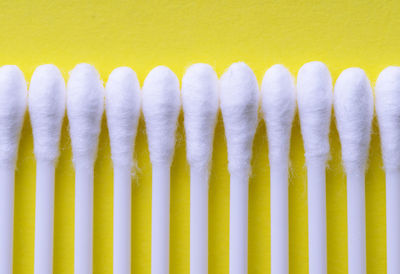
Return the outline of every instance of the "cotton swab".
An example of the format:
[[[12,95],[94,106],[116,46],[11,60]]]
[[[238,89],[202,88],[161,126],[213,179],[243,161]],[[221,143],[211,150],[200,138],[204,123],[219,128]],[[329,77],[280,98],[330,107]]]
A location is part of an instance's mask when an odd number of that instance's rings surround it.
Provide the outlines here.
[[[98,142],[98,138],[100,131],[100,127],[104,106],[104,89],[98,73],[93,66],[86,64],[78,64],[71,72],[67,87],[67,113],[69,122],[74,164],[75,168],[75,233],[74,274],[87,274],[92,273],[93,267],[93,189],[94,163],[97,152]]]
[[[400,67],[395,67],[391,66],[383,70],[377,79],[375,91],[376,109],[380,132],[383,158],[386,174],[386,226],[387,248],[387,274],[394,274],[400,273],[400,183],[400,129],[399,125],[400,117]]]
[[[33,74],[30,85],[28,97],[30,117],[34,140],[34,150],[37,163],[36,170],[36,197],[35,220],[35,244],[34,267],[34,273],[39,274],[53,273],[53,246],[54,224],[54,201],[55,179],[55,167],[56,161],[59,155],[59,143],[63,118],[65,114],[66,95],[64,79],[56,66],[52,65],[42,65],[37,68]]]
[[[220,96],[221,109],[224,123],[228,152],[228,164],[230,175],[230,211],[229,270],[230,274],[243,274],[248,272],[248,198],[250,166],[250,162],[252,154],[252,146],[255,133],[258,122],[258,113],[259,93],[257,81],[253,72],[246,64],[239,62],[231,65],[221,78],[220,83],[221,87]]]
[[[297,98],[301,130],[303,137],[307,167],[308,209],[308,230],[309,252],[309,274],[320,274],[327,273],[327,250],[326,227],[326,176],[325,171],[327,158],[329,154],[329,132],[332,108],[332,101],[333,97],[332,88],[332,80],[328,69],[322,62],[311,62],[306,64],[300,69],[297,79]]]
[[[177,121],[181,106],[179,85],[179,81],[175,74],[168,68],[163,66],[158,66],[149,73],[144,83],[142,97],[142,105],[152,166],[152,234],[151,257],[151,270],[152,274],[164,274],[169,273],[169,262],[170,200],[170,168],[174,152],[175,142],[175,133],[177,126]]]
[[[289,154],[291,130],[296,106],[296,96],[294,83],[292,77],[287,69],[281,65],[273,65],[265,74],[262,84],[262,108],[266,124],[268,141],[270,170],[271,223],[271,273],[276,273],[283,274],[288,273],[288,207],[288,170]]]
[[[138,120],[140,113],[140,86],[135,72],[131,69],[127,67],[121,67],[114,70],[110,75],[106,86],[105,101],[108,128],[109,132],[112,157],[114,168],[114,212],[113,216],[114,220],[113,231],[113,273],[126,274],[131,273],[131,207],[132,195],[131,172],[133,164],[132,160],[134,147],[134,143],[137,131]]]
[[[363,70],[358,68],[349,68],[342,72],[336,82],[334,94],[334,108],[339,135],[342,148],[342,158],[347,176],[347,210],[348,232],[348,274],[362,274],[366,273],[366,250],[365,217],[365,167],[369,148],[371,124],[373,116],[373,96],[369,81]]]
[[[14,190],[15,168],[21,129],[23,124],[27,101],[27,88],[23,73],[15,66],[7,65],[0,68],[0,177],[1,178],[0,189],[0,273],[11,274],[13,266],[13,238],[14,204]]]
[[[195,64],[188,69],[182,80],[182,100],[184,115],[184,121],[186,136],[187,157],[191,168],[190,196],[190,274],[204,274],[208,273],[208,192],[209,164],[211,159],[213,144],[213,140],[219,105],[218,82],[218,78],[212,67],[206,64]]]

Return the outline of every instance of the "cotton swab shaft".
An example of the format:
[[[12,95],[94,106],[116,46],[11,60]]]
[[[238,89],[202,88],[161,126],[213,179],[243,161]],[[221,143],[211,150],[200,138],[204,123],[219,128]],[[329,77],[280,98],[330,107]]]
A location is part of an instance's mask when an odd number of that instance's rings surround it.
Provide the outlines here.
[[[366,273],[366,239],[365,216],[365,180],[364,169],[358,169],[356,168],[351,170],[347,175],[347,211],[348,233],[348,268],[349,273]]]
[[[230,274],[240,274],[247,273],[248,269],[248,258],[247,260],[248,252],[248,195],[249,191],[248,174],[237,173],[232,173],[230,181],[230,212],[234,214],[230,219],[230,231],[229,229],[230,241],[229,253],[230,259]]]
[[[93,163],[85,161],[77,160],[75,162],[75,237],[74,235],[75,247],[74,261],[75,267],[75,274],[93,273],[93,206],[94,184]]]
[[[392,171],[387,171],[386,174],[386,226],[387,248],[387,274],[394,274],[400,272],[400,262],[399,258],[400,250],[400,183],[400,170],[394,170]]]
[[[0,227],[0,273],[7,273],[11,274],[13,267],[13,239],[14,209],[14,190],[15,192],[14,179],[15,173],[14,169],[14,165],[8,165],[0,164],[0,176],[1,180],[0,187],[0,223],[2,224]]]
[[[289,235],[288,224],[289,220],[288,211],[289,204],[288,203],[288,166],[286,161],[270,161],[270,185],[271,229],[271,273],[288,273],[289,261],[288,262],[289,254]]]
[[[326,186],[325,161],[317,159],[316,160],[307,162],[307,168],[308,210],[308,217],[309,257],[309,274],[327,273],[327,249],[326,226]]]
[[[169,243],[170,221],[170,164],[153,164],[152,181],[153,181],[152,190],[152,242],[151,246],[152,254],[151,268],[153,273],[169,273]]]
[[[129,167],[114,165],[114,217],[114,237],[113,241],[114,249],[113,257],[114,273],[131,273],[131,222],[132,192],[131,172]]]
[[[207,168],[191,168],[190,175],[190,249],[190,274],[197,274],[208,273],[208,206],[209,186],[208,181],[209,173]]]
[[[36,197],[35,220],[35,246],[34,269],[35,273],[53,273],[53,251],[54,219],[54,204],[55,182],[55,169],[53,161],[39,160],[36,165]]]

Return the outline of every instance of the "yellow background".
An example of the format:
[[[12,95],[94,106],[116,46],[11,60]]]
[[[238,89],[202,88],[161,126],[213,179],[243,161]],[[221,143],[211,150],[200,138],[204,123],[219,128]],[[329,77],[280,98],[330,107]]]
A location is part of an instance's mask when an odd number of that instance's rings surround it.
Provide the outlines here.
[[[185,1],[150,0],[146,1],[74,0],[67,1],[55,0],[9,0],[0,2],[0,64],[16,64],[22,69],[28,82],[36,66],[52,62],[61,69],[66,79],[76,63],[87,62],[96,66],[105,82],[115,66],[127,65],[135,69],[141,82],[155,65],[167,65],[181,78],[186,68],[194,62],[210,63],[220,75],[233,61],[244,61],[250,65],[260,81],[267,68],[276,63],[283,63],[295,75],[303,63],[313,60],[320,60],[326,62],[335,80],[342,70],[351,66],[359,66],[365,69],[373,84],[382,68],[400,62],[400,2],[395,0],[279,1],[270,0],[220,1],[209,0]],[[253,174],[250,180],[249,230],[249,273],[270,273],[269,170],[264,122],[260,122],[254,142]],[[23,130],[16,176],[14,263],[14,273],[33,273],[35,182],[35,165],[31,127],[27,116]],[[223,125],[220,118],[215,138],[210,191],[209,224],[209,274],[228,273],[228,258],[229,178]],[[71,160],[71,147],[65,120],[61,145],[62,150],[56,177],[55,234],[54,273],[73,273],[74,172]],[[94,273],[112,273],[112,168],[107,130],[104,120],[95,172],[94,227]],[[148,154],[144,124],[142,119],[137,136],[135,158],[138,163],[137,175],[133,182],[133,242],[132,273],[150,273],[151,189],[151,167]],[[332,153],[327,176],[328,273],[347,273],[346,202],[345,178],[340,162],[340,148],[336,128],[332,125],[331,139]],[[374,124],[366,186],[367,264],[368,274],[385,273],[385,190],[376,120]],[[185,159],[184,133],[181,122],[172,170],[171,213],[171,273],[189,273],[189,169]],[[307,223],[306,174],[299,124],[296,117],[291,145],[290,214],[290,273],[307,273]]]

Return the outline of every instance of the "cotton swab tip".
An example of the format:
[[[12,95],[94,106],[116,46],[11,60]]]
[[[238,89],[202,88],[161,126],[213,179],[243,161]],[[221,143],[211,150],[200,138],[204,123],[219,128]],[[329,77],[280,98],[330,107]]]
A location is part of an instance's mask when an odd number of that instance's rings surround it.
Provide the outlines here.
[[[299,114],[301,125],[301,130],[303,137],[306,159],[309,161],[315,159],[325,161],[329,153],[329,132],[333,97],[331,76],[327,67],[322,62],[311,62],[302,66],[298,73],[297,80],[297,98]]]
[[[231,65],[228,69],[222,76],[220,80],[220,101],[227,142],[228,152],[228,165],[230,173],[240,172],[247,175],[250,171],[250,161],[252,153],[252,145],[254,136],[258,122],[258,115],[259,93],[257,80],[251,68],[242,62],[238,62]]]
[[[75,162],[81,158],[93,162],[96,155],[98,143],[98,138],[100,131],[100,127],[104,106],[104,89],[99,75],[94,67],[88,64],[78,64],[71,72],[67,87],[67,113],[69,121],[72,147],[74,160]]]
[[[168,68],[164,66],[158,66],[149,73],[144,82],[142,97],[142,108],[146,125],[146,129],[148,140],[151,161],[153,164],[158,163],[171,163],[175,145],[175,133],[177,126],[177,120],[180,110],[181,103],[180,98],[179,81],[175,74]]]
[[[20,133],[23,123],[27,102],[27,88],[23,73],[21,71],[17,66],[11,65],[7,65],[0,68],[0,162],[7,164],[14,165],[17,155]]]
[[[400,118],[400,67],[390,66],[383,70],[380,74],[377,80],[375,90],[376,109],[381,138],[381,142],[384,165],[387,170],[400,170],[400,130],[398,122]]]
[[[368,79],[364,71],[359,68],[350,68],[343,71],[337,79],[334,90],[334,108],[337,126],[342,147],[342,157],[344,165],[346,169],[353,168],[365,168],[367,158],[370,139],[371,124],[373,116],[373,96],[371,87]]]
[[[265,73],[262,84],[262,108],[267,128],[269,147],[269,154],[270,160],[282,160],[282,158],[288,158],[290,139],[292,124],[295,112],[296,102],[296,93],[293,78],[288,70],[282,65],[274,65]]]
[[[30,118],[34,137],[34,150],[36,158],[39,159],[54,161],[58,157],[59,151],[59,144],[62,122],[65,112],[66,97],[65,84],[64,80],[60,72],[56,66],[48,64],[40,66],[36,69],[32,76],[28,94]]]
[[[182,80],[182,100],[184,115],[184,122],[186,135],[187,151],[187,155],[188,161],[191,166],[198,165],[198,166],[207,167],[211,157],[214,133],[219,104],[218,83],[218,78],[212,67],[206,64],[195,64],[188,68]]]
[[[118,67],[110,75],[106,86],[105,101],[108,128],[110,137],[110,142],[112,157],[114,164],[132,166],[133,163],[132,158],[134,144],[134,140],[136,136],[138,121],[140,113],[140,106],[141,102],[139,81],[138,80],[136,74],[131,68],[125,67]]]

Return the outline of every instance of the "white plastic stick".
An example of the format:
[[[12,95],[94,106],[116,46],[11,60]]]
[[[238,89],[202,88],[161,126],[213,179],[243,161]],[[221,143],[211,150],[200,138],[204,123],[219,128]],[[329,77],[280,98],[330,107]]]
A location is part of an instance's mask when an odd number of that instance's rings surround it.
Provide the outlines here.
[[[37,162],[36,167],[36,197],[35,220],[35,242],[34,273],[39,274],[49,274],[53,273],[53,246],[54,224],[54,215],[55,163],[59,154],[59,143],[62,123],[65,112],[65,104],[66,100],[65,83],[59,70],[53,65],[42,65],[37,68],[33,74],[30,85],[29,92],[29,109],[34,139],[34,151]]]
[[[231,65],[221,78],[221,91],[220,96],[222,113],[224,124],[228,150],[228,166],[230,174],[230,220],[229,251],[229,268],[230,274],[245,274],[248,270],[248,183],[251,168],[250,164],[254,136],[258,122],[258,115],[259,93],[257,81],[253,72],[246,64],[239,62]]]
[[[11,274],[13,267],[13,238],[14,204],[14,173],[21,130],[26,109],[27,97],[27,89],[25,80],[23,74],[17,66],[7,66],[0,67],[0,179],[0,267],[0,273]]]
[[[182,80],[182,99],[184,115],[184,121],[186,136],[187,158],[191,168],[190,177],[190,274],[204,274],[208,273],[208,191],[209,167],[213,145],[213,140],[219,103],[218,92],[218,78],[212,67],[206,64],[194,64],[186,72]]]
[[[67,113],[69,122],[74,164],[75,168],[75,235],[74,274],[91,274],[93,269],[93,170],[98,144],[98,138],[100,131],[100,127],[104,106],[104,88],[97,72],[93,66],[86,64],[79,64],[71,72],[67,87]]]
[[[296,97],[294,83],[292,77],[287,69],[281,65],[274,65],[265,74],[262,85],[262,108],[267,130],[269,154],[271,187],[270,191],[271,199],[271,273],[287,274],[289,267],[289,260],[288,200],[288,169],[290,140],[292,124],[295,111],[295,106]]]
[[[383,70],[377,79],[375,92],[376,98],[376,109],[381,139],[382,152],[386,174],[386,226],[387,248],[387,273],[390,274],[400,273],[400,180],[400,129],[399,125],[400,115],[400,67],[391,66]]]
[[[143,98],[143,112],[146,125],[146,129],[152,165],[152,226],[151,267],[152,274],[164,274],[169,273],[169,238],[170,222],[169,218],[170,214],[170,168],[175,146],[175,133],[181,104],[180,100],[179,81],[175,74],[169,68],[162,66],[158,66],[151,71],[144,82],[142,98]]]
[[[304,144],[307,167],[308,211],[308,230],[309,252],[309,274],[320,274],[327,273],[327,250],[326,227],[326,192],[325,171],[326,161],[329,154],[329,132],[333,98],[331,77],[328,69],[322,62],[311,62],[304,65],[300,70],[297,78],[298,104],[300,121]]]
[[[369,81],[363,70],[356,68],[349,68],[342,72],[336,82],[334,96],[334,106],[336,121],[342,148],[342,159],[346,170],[347,180],[347,209],[348,231],[348,274],[366,274],[366,245],[365,222],[365,175],[364,175],[370,140],[370,133],[373,114],[373,96]]]
[[[114,189],[113,240],[113,272],[123,274],[131,273],[131,216],[132,196],[131,173],[133,162],[132,158],[140,110],[140,87],[135,72],[131,69],[127,67],[121,67],[116,69],[111,73],[106,86],[106,106],[107,122],[109,131],[111,150],[114,168]]]

